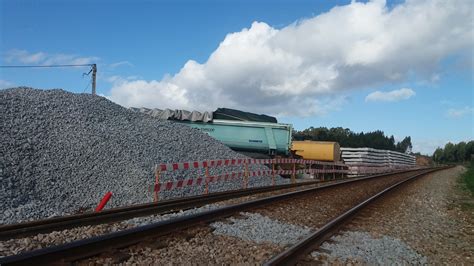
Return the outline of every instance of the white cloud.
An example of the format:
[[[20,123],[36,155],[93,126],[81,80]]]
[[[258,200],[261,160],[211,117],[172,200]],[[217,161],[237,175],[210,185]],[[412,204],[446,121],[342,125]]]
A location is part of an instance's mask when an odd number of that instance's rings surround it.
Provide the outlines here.
[[[109,64],[110,69],[111,68],[116,68],[122,66],[127,66],[131,67],[134,65],[128,61],[120,61],[115,63]]]
[[[456,109],[454,108],[448,109],[446,113],[446,116],[452,118],[460,118],[467,115],[474,115],[474,107],[464,106],[466,107]]]
[[[417,94],[412,89],[406,88],[401,88],[403,89],[388,91],[390,92],[385,92],[377,91],[373,92],[366,96],[365,101],[367,102],[371,101],[376,102],[397,102],[395,101],[406,100]]]
[[[0,89],[4,89],[13,87],[15,86],[14,83],[11,82],[7,80],[4,80],[0,79]]]
[[[389,9],[382,0],[365,3],[353,2],[348,5],[336,7],[327,12],[311,18],[299,21],[280,29],[274,28],[263,22],[253,22],[250,28],[228,34],[204,64],[189,60],[179,72],[159,80],[135,80],[114,83],[109,95],[112,100],[127,106],[137,106],[207,110],[220,106],[239,108],[255,112],[286,113],[297,115],[316,113],[322,101],[349,90],[372,87],[387,83],[397,83],[408,79],[433,80],[439,71],[440,61],[449,56],[472,53],[474,29],[472,7],[469,1],[412,0]]]
[[[50,54],[43,52],[29,52],[26,50],[13,49],[6,52],[5,55],[5,61],[9,63],[14,63],[29,64],[40,65],[63,64],[89,64],[94,63],[100,59],[94,56],[88,57],[83,57],[75,55],[69,54]]]
[[[23,50],[14,49],[7,52],[6,51],[5,61],[10,63],[13,62],[19,62],[25,64],[36,64],[40,62],[46,58],[46,54],[41,52],[35,53],[29,53],[28,51],[24,50]]]

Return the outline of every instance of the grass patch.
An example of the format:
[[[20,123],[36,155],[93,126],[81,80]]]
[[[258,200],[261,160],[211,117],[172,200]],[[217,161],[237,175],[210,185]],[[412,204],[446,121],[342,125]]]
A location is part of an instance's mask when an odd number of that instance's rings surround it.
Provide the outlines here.
[[[467,170],[462,176],[462,181],[470,192],[472,197],[474,197],[474,162],[472,162],[468,165]]]

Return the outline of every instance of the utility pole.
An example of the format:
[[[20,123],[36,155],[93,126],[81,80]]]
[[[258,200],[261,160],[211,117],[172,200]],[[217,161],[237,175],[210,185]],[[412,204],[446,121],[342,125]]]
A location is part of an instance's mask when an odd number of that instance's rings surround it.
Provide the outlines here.
[[[91,68],[92,72],[92,95],[96,95],[96,78],[97,68],[96,64],[92,64],[92,70]]]

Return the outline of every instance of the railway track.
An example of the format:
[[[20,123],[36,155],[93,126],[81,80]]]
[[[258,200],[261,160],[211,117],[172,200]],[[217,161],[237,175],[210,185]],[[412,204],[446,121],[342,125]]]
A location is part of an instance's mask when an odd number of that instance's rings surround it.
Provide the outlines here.
[[[373,202],[387,193],[402,185],[426,174],[440,169],[436,169],[424,173],[420,173],[396,183],[386,188],[358,204],[330,221],[316,231],[310,234],[292,246],[286,249],[269,260],[263,265],[295,265],[304,256],[314,250],[325,241],[337,232],[339,228],[347,222],[359,211],[369,204]]]
[[[109,234],[73,242],[65,244],[27,252],[17,255],[6,257],[0,259],[1,264],[9,265],[34,263],[37,264],[48,264],[60,261],[67,262],[74,261],[99,254],[113,249],[117,249],[130,246],[148,238],[162,236],[170,233],[179,230],[231,216],[242,211],[251,209],[267,205],[271,203],[279,202],[296,197],[333,188],[339,186],[346,185],[369,180],[376,177],[393,176],[401,173],[386,174],[356,179],[347,180],[333,184],[329,184],[314,188],[309,188],[298,191],[254,200],[199,213],[180,217],[160,222]],[[413,175],[419,176],[438,169],[414,171]]]
[[[199,207],[208,204],[255,194],[270,192],[306,186],[316,185],[324,183],[320,181],[307,181],[302,183],[279,185],[275,186],[261,187],[214,193],[209,194],[161,201],[157,203],[149,203],[111,209],[107,209],[101,212],[91,212],[80,214],[64,216],[14,224],[4,225],[0,226],[0,241],[39,234],[68,229],[81,226],[94,225],[121,221],[137,217],[141,217],[150,215],[163,214],[179,210],[184,210]],[[384,176],[388,174],[374,175],[374,177]],[[343,182],[346,180],[340,180],[337,182]],[[397,173],[408,172],[406,171],[401,171]],[[359,177],[352,180],[360,179]]]
[[[261,187],[230,191],[213,193],[206,195],[202,195],[161,201],[157,203],[149,203],[103,210],[102,212],[91,212],[80,214],[57,217],[21,223],[0,226],[0,241],[55,231],[68,229],[80,226],[95,225],[126,220],[132,218],[158,214],[163,214],[179,210],[184,210],[197,207],[216,202],[246,196],[255,194],[313,185],[322,183],[320,181],[308,181],[300,183],[280,185],[268,187]]]

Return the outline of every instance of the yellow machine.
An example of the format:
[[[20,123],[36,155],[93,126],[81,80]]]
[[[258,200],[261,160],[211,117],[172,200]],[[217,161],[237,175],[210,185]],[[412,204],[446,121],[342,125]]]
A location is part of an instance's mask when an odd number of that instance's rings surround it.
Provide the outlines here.
[[[291,151],[295,154],[302,157],[304,159],[311,160],[324,161],[328,161],[337,162],[341,160],[341,153],[339,144],[337,142],[315,141],[292,141],[292,146]]]

